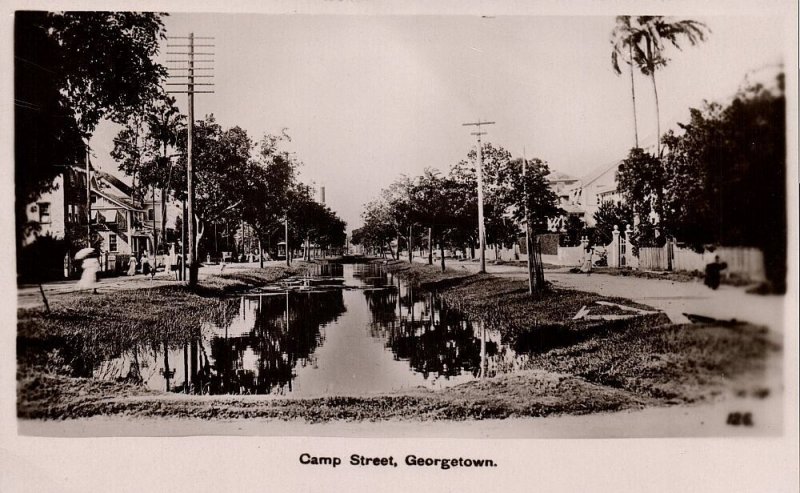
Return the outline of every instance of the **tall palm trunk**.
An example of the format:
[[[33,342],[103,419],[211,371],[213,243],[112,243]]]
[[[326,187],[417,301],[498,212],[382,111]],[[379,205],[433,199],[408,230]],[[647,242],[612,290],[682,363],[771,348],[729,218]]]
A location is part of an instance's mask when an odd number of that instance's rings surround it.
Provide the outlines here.
[[[655,76],[656,64],[652,61],[654,56],[652,48],[652,41],[648,38],[646,41],[646,46],[647,60],[650,60],[647,69],[649,73],[653,88],[655,101],[657,130],[657,142],[656,153],[659,158],[660,156],[660,141],[661,137],[660,126],[660,113],[657,88],[656,83]]]
[[[635,145],[636,148],[639,148],[638,129],[637,115],[636,108],[636,101],[634,79],[633,54],[632,50],[632,46],[629,42],[630,65],[629,66],[630,70],[631,86],[632,99],[633,115],[634,123]]]
[[[650,76],[653,88],[655,101],[656,112],[657,134],[657,147],[656,149],[658,158],[661,156],[661,149],[660,144],[661,140],[660,123],[660,114],[658,94],[657,89],[655,75],[655,71],[651,70]]]

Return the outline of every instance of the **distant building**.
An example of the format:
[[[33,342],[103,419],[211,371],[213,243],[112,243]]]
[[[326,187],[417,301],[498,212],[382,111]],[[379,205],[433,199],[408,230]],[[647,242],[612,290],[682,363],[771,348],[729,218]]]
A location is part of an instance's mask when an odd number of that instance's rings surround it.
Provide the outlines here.
[[[28,232],[23,239],[23,258],[20,275],[24,277],[69,277],[79,269],[73,259],[75,253],[89,244],[90,232],[88,228],[86,170],[82,165],[64,166],[64,171],[55,178],[50,191],[42,193],[38,199],[27,206]],[[134,190],[115,175],[91,168],[91,243],[100,247],[102,270],[123,270],[130,256],[153,252],[155,239],[154,230],[160,235],[162,218],[161,201],[143,201],[133,198]],[[181,209],[172,201],[167,204],[166,226],[168,231],[174,230],[176,221]]]

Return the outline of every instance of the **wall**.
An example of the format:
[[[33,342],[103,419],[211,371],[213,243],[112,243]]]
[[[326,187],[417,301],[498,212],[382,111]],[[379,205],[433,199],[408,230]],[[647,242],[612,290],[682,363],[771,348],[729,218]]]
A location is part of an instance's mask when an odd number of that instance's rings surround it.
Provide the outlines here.
[[[53,182],[54,186],[54,190],[42,194],[37,201],[27,205],[26,212],[28,221],[33,221],[38,223],[40,217],[38,203],[50,203],[50,223],[41,224],[41,229],[27,236],[23,242],[23,246],[29,245],[35,240],[37,236],[51,236],[56,239],[64,239],[65,233],[65,219],[64,190],[63,177],[59,175]]]

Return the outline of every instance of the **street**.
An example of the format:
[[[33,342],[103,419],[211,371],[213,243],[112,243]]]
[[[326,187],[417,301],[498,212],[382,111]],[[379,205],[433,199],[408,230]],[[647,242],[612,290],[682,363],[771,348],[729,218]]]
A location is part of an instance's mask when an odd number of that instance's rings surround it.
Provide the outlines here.
[[[618,276],[594,273],[590,275],[570,273],[565,269],[545,270],[545,278],[557,287],[597,293],[605,296],[626,298],[635,302],[651,306],[664,312],[673,323],[689,323],[683,313],[696,314],[726,320],[734,319],[767,326],[771,331],[782,333],[784,317],[784,296],[747,294],[745,288],[723,285],[717,290],[711,290],[699,280],[692,282],[678,282],[665,280]],[[527,267],[521,266],[487,264],[486,269],[489,274],[516,279],[527,279]],[[476,261],[449,261],[445,266],[455,269],[465,269],[471,272],[478,272],[480,264]],[[427,259],[417,257],[414,262],[426,263]]]

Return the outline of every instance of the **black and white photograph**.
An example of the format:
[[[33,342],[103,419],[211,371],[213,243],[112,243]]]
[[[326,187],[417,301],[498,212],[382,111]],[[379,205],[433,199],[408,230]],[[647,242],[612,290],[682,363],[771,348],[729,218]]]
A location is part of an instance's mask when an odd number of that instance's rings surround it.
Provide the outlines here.
[[[264,478],[284,462],[300,474],[378,474],[391,484],[401,472],[431,475],[448,491],[468,491],[484,480],[527,468],[509,449],[608,443],[645,461],[642,444],[679,443],[700,458],[705,444],[792,449],[776,482],[698,483],[703,474],[654,476],[653,490],[787,491],[796,482],[797,420],[797,114],[796,5],[776,1],[758,15],[747,9],[682,11],[620,8],[597,13],[471,8],[465,11],[413,9],[351,12],[346,2],[323,2],[317,11],[186,9],[128,3],[124,9],[24,5],[9,9],[6,67],[14,104],[7,104],[6,222],[9,293],[4,356],[10,387],[5,394],[16,438],[92,450],[89,444],[158,436],[167,447],[210,436],[261,444],[281,459],[262,465]],[[235,442],[225,442],[226,458],[202,463],[221,470],[235,464]],[[49,469],[38,485],[58,485],[61,471]],[[563,491],[594,489],[563,477]],[[642,483],[622,483],[630,491],[648,490]],[[8,491],[26,491],[19,475]],[[444,475],[469,484],[456,490]]]

